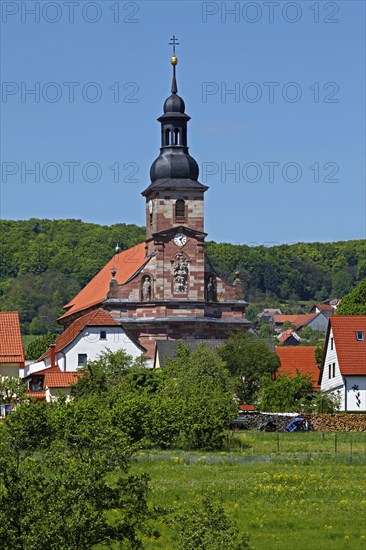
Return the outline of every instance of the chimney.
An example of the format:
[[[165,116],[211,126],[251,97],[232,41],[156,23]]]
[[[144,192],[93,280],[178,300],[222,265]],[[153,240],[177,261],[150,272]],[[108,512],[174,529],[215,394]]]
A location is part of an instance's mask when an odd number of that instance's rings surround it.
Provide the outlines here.
[[[56,356],[55,349],[55,344],[51,344],[50,347],[50,351],[51,367],[54,367],[55,365],[55,360]]]

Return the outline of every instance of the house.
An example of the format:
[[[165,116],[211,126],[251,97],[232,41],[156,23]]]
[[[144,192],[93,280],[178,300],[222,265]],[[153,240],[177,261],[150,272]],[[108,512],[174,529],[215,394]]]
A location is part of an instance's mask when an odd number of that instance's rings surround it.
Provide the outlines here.
[[[108,312],[103,309],[99,308],[76,319],[57,339],[54,345],[49,348],[35,363],[27,366],[25,375],[47,368],[56,363],[62,372],[73,372],[90,361],[97,359],[100,354],[108,350],[114,352],[123,349],[134,358],[141,356],[145,350],[122,328],[121,324],[114,320]]]
[[[288,322],[297,330],[301,330],[302,328],[307,327],[317,331],[326,332],[328,324],[328,318],[322,313],[311,313],[309,314],[285,315],[275,315],[274,318],[275,326],[280,332],[284,324]]]
[[[71,386],[76,383],[78,379],[82,374],[81,372],[62,372],[57,365],[54,365],[33,373],[27,376],[25,379],[27,386],[26,396],[34,399],[38,401],[44,401],[51,402],[57,399],[60,394],[64,394],[69,399],[71,391]]]
[[[339,316],[335,315],[330,318],[326,337],[324,358],[320,372],[319,381],[322,391],[339,395],[341,402],[340,409],[344,411],[366,411],[366,316],[359,315],[349,316]]]
[[[290,328],[280,334],[277,338],[279,342],[283,343],[284,346],[290,346],[299,345],[301,339],[295,331],[294,329]]]
[[[0,380],[1,380],[7,377],[22,377],[24,370],[24,363],[25,359],[20,328],[19,316],[17,311],[10,312],[0,312]]]
[[[258,323],[263,323],[274,324],[274,316],[277,315],[281,315],[282,313],[280,309],[270,308],[266,309],[262,309],[264,310],[258,314],[257,317]]]
[[[277,376],[286,375],[290,377],[296,376],[297,373],[310,375],[315,390],[319,391],[320,387],[318,382],[319,374],[319,369],[315,359],[315,352],[316,346],[309,346],[283,347],[276,347],[276,353],[280,360],[281,364],[277,372]]]
[[[322,303],[325,304],[332,306],[335,309],[337,309],[338,305],[339,305],[340,301],[338,298],[334,297],[335,298],[330,298],[323,301]]]
[[[325,317],[329,318],[333,314],[335,310],[332,306],[332,305],[324,303],[318,303],[313,305],[310,311],[312,313],[322,313]]]

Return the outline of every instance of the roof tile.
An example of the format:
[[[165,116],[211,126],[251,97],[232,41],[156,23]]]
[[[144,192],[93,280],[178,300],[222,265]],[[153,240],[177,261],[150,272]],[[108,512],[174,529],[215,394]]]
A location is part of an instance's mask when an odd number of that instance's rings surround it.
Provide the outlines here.
[[[286,347],[276,347],[276,352],[281,362],[281,366],[279,367],[278,374],[281,375],[296,376],[297,371],[302,374],[310,374],[314,388],[320,389],[318,384],[319,370],[318,366],[315,360],[315,346],[288,346]]]
[[[290,322],[295,328],[299,328],[308,324],[312,320],[320,313],[312,313],[310,314],[287,315],[275,315],[274,320],[276,324],[282,324],[286,322]]]
[[[335,347],[341,372],[344,375],[366,375],[366,316],[358,315],[347,316],[335,315],[330,318],[330,322],[333,333]],[[364,332],[364,341],[356,341],[356,331]]]
[[[111,278],[111,270],[114,266],[116,270],[116,279],[119,284],[124,284],[149,260],[146,258],[145,241],[133,247],[116,254],[72,300],[64,307],[70,309],[59,318],[62,319],[78,311],[84,310],[102,302],[106,297],[109,290],[109,285]]]
[[[0,362],[24,362],[24,351],[22,343],[19,318],[19,314],[16,310],[11,312],[0,312]]]

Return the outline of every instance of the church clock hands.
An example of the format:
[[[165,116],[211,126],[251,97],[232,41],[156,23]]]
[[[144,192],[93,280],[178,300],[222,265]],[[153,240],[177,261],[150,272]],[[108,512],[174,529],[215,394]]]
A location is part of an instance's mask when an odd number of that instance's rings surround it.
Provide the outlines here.
[[[174,238],[173,241],[178,247],[183,247],[187,242],[187,236],[182,233],[177,233]]]

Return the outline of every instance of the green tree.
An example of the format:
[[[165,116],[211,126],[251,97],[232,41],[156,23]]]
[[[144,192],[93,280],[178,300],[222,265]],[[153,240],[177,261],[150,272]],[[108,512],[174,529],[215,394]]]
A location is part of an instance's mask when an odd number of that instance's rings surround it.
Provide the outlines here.
[[[353,278],[350,272],[345,270],[340,271],[336,271],[333,275],[332,280],[333,287],[332,291],[335,296],[339,297],[343,297],[349,292],[352,287],[353,283]]]
[[[128,370],[141,361],[139,360],[133,360],[123,349],[113,353],[109,350],[105,352],[101,353],[99,357],[95,361],[89,362],[80,370],[83,374],[72,388],[72,395],[75,397],[81,397],[89,395],[93,393],[101,395],[106,394],[108,390],[120,383],[125,376]]]
[[[133,476],[128,472],[132,453],[125,436],[110,424],[106,410],[96,408],[97,401],[81,401],[54,405],[23,405],[4,422],[0,444],[0,543],[4,548],[45,550],[51,548],[58,550],[88,549],[97,544],[130,548],[143,548],[138,535],[149,514],[146,501],[147,476]]]
[[[366,277],[352,289],[350,291],[347,295],[342,298],[341,302],[336,311],[336,315],[366,315]]]
[[[163,397],[174,399],[180,404],[182,413],[179,423],[181,430],[180,436],[182,443],[192,448],[213,449],[222,447],[226,428],[228,424],[237,414],[237,406],[233,399],[234,395],[234,387],[229,373],[222,359],[214,351],[208,350],[204,344],[193,350],[181,346],[177,358],[169,362],[165,368],[166,380],[161,393]]]
[[[48,349],[50,345],[56,341],[58,334],[56,333],[48,333],[45,335],[41,336],[35,340],[32,341],[28,346],[26,352],[26,358],[29,360],[36,360],[40,358]]]
[[[298,412],[302,404],[306,398],[306,393],[311,391],[313,387],[310,376],[297,373],[295,377],[281,376],[274,380],[267,378],[262,380],[261,388],[257,397],[257,402],[260,410],[270,412]]]
[[[274,331],[272,326],[267,323],[261,323],[259,327],[256,331],[259,338],[269,338],[274,337]]]
[[[304,327],[301,331],[301,345],[315,346],[324,345],[325,340],[325,336],[324,332],[312,329],[311,327]]]
[[[275,353],[271,352],[267,345],[248,333],[238,333],[230,337],[219,351],[219,355],[225,361],[230,373],[235,377],[237,395],[241,401],[248,403],[252,403],[254,398],[260,387],[263,376],[267,376],[270,378],[275,374],[280,364],[279,358]]]

